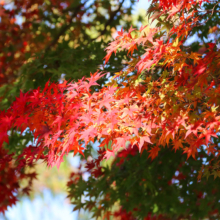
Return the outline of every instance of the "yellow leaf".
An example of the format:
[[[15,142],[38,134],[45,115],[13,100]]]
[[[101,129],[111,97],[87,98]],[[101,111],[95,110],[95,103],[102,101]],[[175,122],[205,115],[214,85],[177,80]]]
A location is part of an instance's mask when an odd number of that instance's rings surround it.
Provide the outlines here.
[[[177,47],[179,43],[179,38],[178,37],[174,40],[173,45],[175,47]]]

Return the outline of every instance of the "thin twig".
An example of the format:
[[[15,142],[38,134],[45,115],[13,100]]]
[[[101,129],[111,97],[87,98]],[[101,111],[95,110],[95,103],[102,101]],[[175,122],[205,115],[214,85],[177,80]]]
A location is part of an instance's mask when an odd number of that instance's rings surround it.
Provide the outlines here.
[[[217,11],[214,10],[215,8],[219,3],[218,1],[214,6],[212,10],[210,11],[212,11],[211,16],[204,22],[206,23],[211,19],[214,13],[215,12],[219,12],[219,10]],[[208,9],[206,14],[209,13],[207,12],[211,10],[209,10]]]

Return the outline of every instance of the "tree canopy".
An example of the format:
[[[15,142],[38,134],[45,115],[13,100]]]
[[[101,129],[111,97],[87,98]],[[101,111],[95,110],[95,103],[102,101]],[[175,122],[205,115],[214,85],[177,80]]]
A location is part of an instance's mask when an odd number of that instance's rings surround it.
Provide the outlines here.
[[[218,186],[220,173],[219,166],[220,90],[219,14],[220,10],[220,1],[196,0],[171,1],[163,0],[153,0],[146,15],[150,24],[139,28],[125,26],[105,48],[104,62],[95,56],[103,56],[104,46],[111,30],[119,21],[115,16],[130,14],[130,9],[122,9],[124,1],[116,1],[114,7],[103,1],[95,2],[94,16],[85,19],[83,15],[89,13],[90,7],[85,3],[75,1],[71,4],[40,2],[38,7],[26,5],[22,13],[37,11],[31,24],[37,23],[34,37],[29,37],[19,61],[14,68],[5,57],[1,64],[7,63],[10,67],[6,75],[12,78],[11,84],[2,87],[4,92],[2,100],[6,107],[0,114],[1,175],[6,183],[13,181],[3,197],[1,210],[14,203],[16,199],[12,194],[18,179],[29,178],[31,182],[36,173],[24,173],[24,168],[35,164],[38,160],[42,160],[50,166],[59,165],[63,160],[63,156],[71,152],[84,155],[79,169],[71,175],[68,185],[68,193],[76,209],[83,209],[91,211],[94,217],[129,219],[219,219],[220,197]],[[10,100],[10,86],[20,87],[21,82],[24,88],[12,103]],[[27,45],[32,45],[39,35],[39,46],[26,54]],[[98,143],[100,148],[96,157],[91,154],[91,143]],[[24,34],[24,38],[32,34],[28,28]],[[62,24],[53,26],[51,22],[57,20]],[[73,42],[70,35],[78,31]],[[95,29],[94,37],[88,30]],[[65,79],[60,79],[61,73],[65,73]],[[85,173],[89,174],[88,180],[83,177]],[[38,15],[44,22],[39,24]],[[15,39],[13,34],[8,43]],[[13,172],[14,181],[9,179]],[[78,62],[73,62],[76,55]],[[16,167],[11,167],[12,160]],[[12,11],[4,9],[8,14]],[[15,5],[20,3],[15,0]],[[19,139],[23,144],[18,144]],[[4,81],[8,77],[3,76]],[[71,77],[75,80],[70,82]],[[101,20],[104,25],[100,25]],[[24,31],[20,26],[20,31]]]

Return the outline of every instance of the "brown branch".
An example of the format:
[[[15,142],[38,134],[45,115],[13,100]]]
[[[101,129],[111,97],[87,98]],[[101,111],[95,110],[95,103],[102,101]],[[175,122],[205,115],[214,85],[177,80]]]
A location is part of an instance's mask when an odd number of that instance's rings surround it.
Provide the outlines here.
[[[58,41],[60,37],[61,36],[70,28],[72,24],[71,23],[72,19],[76,17],[80,10],[80,8],[85,4],[82,4],[78,5],[78,6],[74,8],[74,11],[70,19],[70,23],[68,25],[62,26],[62,27],[57,35],[46,48],[45,51],[46,53],[52,46],[56,45],[56,44]]]
[[[213,9],[207,10],[205,11],[208,11],[204,14],[209,14],[211,10],[211,13],[212,11],[211,16],[204,22],[206,23],[211,19],[214,13],[215,12],[220,12],[219,10],[217,10],[215,11],[215,7],[220,3],[218,2],[214,5]],[[200,25],[198,26],[203,26],[201,25]],[[203,14],[202,16],[204,16]]]

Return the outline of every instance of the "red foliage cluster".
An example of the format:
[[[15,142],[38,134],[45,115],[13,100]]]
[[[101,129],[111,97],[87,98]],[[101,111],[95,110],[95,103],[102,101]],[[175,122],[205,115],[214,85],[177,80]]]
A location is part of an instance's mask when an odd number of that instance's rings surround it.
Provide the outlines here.
[[[0,212],[4,213],[6,211],[8,207],[14,205],[17,201],[18,192],[19,193],[27,194],[28,195],[31,189],[32,182],[36,177],[36,173],[34,172],[27,173],[24,168],[24,166],[22,166],[22,168],[17,167],[13,162],[13,155],[11,154],[7,154],[7,151],[2,148],[0,148]],[[23,187],[18,184],[20,184],[22,180],[28,181],[27,182],[27,186],[22,188]],[[29,167],[33,166],[29,163]]]

